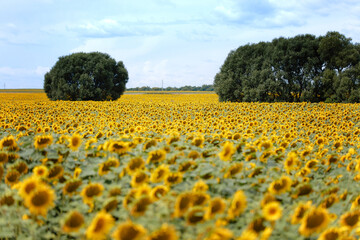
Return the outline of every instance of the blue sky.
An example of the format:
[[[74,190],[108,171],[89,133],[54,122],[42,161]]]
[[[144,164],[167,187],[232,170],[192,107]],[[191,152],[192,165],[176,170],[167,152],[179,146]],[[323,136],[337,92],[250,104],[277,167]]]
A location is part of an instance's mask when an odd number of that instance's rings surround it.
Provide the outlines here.
[[[360,43],[360,1],[356,0],[212,0],[104,0],[100,1],[90,0],[0,0],[0,88],[24,88],[42,88],[45,74],[56,62],[58,57],[81,51],[85,52],[98,51],[108,53],[118,61],[122,60],[129,73],[129,80],[127,87],[145,86],[158,87],[164,82],[164,87],[189,85],[196,86],[213,83],[213,79],[230,51],[244,44],[271,40],[280,36],[287,37],[308,33],[318,36],[323,35],[328,31],[338,31]]]

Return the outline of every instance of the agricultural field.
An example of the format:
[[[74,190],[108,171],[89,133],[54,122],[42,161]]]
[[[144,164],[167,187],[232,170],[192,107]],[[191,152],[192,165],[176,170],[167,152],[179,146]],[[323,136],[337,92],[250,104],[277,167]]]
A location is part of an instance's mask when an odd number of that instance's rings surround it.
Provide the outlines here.
[[[127,239],[172,240],[179,239],[236,240],[295,239],[313,240],[358,239],[360,235],[360,140],[360,104],[290,103],[219,103],[217,94],[126,94],[116,101],[99,102],[87,101],[72,102],[66,101],[49,101],[44,93],[23,93],[0,93],[0,239]]]

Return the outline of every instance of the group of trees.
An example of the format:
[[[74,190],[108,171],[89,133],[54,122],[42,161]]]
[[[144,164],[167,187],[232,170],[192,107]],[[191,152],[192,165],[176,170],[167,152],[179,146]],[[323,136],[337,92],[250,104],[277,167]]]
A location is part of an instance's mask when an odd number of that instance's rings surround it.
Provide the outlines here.
[[[337,32],[329,32],[324,36],[317,37],[309,34],[296,36],[291,38],[277,38],[270,42],[260,42],[256,44],[248,44],[230,52],[219,72],[215,75],[214,85],[215,91],[219,96],[220,101],[246,101],[275,102],[279,101],[294,102],[304,101],[317,102],[323,101],[328,102],[360,102],[360,45],[351,43],[351,39]]]
[[[54,100],[116,100],[122,95],[125,90],[125,86],[128,80],[128,73],[122,61],[117,62],[107,54],[98,52],[86,53],[81,52],[61,57],[59,59],[49,72],[45,74],[44,89],[49,99]]]
[[[127,88],[127,91],[163,91],[161,90],[168,91],[214,91],[214,89],[213,85],[203,85],[201,86],[192,86],[174,87],[168,87],[164,88],[156,87],[151,87],[147,86],[131,88]]]

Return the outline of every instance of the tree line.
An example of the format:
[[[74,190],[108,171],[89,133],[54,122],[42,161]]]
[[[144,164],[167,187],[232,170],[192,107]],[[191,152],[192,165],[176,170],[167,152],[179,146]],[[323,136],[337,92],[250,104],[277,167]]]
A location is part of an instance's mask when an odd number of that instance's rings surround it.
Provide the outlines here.
[[[180,87],[165,87],[167,88],[153,87],[145,86],[141,87],[129,88],[125,89],[128,91],[167,91],[214,91],[214,86],[212,85],[205,85],[207,84],[200,86],[188,86],[188,85]]]
[[[270,42],[261,42],[242,46],[230,52],[214,79],[214,88],[221,101],[251,102],[255,101],[264,102],[298,102],[302,101],[315,102],[360,102],[360,45],[352,43],[351,39],[337,32],[329,32],[324,36],[317,37],[311,34],[299,35],[289,38],[282,37],[274,39]]]

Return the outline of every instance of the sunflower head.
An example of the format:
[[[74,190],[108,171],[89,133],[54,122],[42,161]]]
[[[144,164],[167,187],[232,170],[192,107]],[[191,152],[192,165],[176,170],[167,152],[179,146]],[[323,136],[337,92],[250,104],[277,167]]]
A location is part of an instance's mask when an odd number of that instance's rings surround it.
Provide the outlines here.
[[[163,164],[159,166],[151,173],[150,181],[154,183],[158,183],[164,180],[165,176],[170,172],[169,167],[168,165]]]
[[[149,153],[147,160],[147,162],[148,164],[153,163],[158,163],[164,161],[166,158],[166,151],[163,149],[156,149],[158,150],[154,150],[150,152]]]
[[[80,146],[82,142],[82,136],[76,133],[74,134],[69,138],[69,142],[68,146],[72,151],[76,151]]]
[[[48,169],[47,167],[43,165],[40,165],[33,168],[33,174],[38,177],[46,178],[48,175]]]
[[[107,236],[113,226],[115,222],[115,221],[112,216],[108,213],[104,211],[99,211],[96,215],[91,222],[89,226],[86,230],[86,235],[87,239],[100,240],[107,239]]]
[[[318,233],[325,229],[329,223],[331,219],[329,214],[326,209],[319,207],[321,208],[316,208],[312,207],[312,208],[308,210],[307,214],[304,217],[301,222],[301,225],[299,229],[299,233],[304,236],[309,236],[313,234],[314,233]]]
[[[30,193],[25,199],[25,206],[29,208],[30,212],[34,215],[41,215],[45,217],[46,217],[48,209],[54,206],[55,195],[54,190],[50,187],[44,184],[42,184],[38,186],[32,191]]]
[[[172,240],[177,240],[178,238],[175,228],[171,225],[164,223],[161,227],[161,228],[151,233],[151,234],[148,238],[148,240],[157,240],[161,239]]]
[[[62,230],[67,233],[76,232],[78,232],[80,229],[84,224],[85,220],[84,221],[84,216],[79,212],[75,210],[70,212],[69,212],[63,222],[62,226]]]
[[[222,147],[222,151],[219,154],[220,159],[224,161],[226,161],[230,160],[233,155],[236,151],[236,148],[235,148],[233,143],[229,141],[226,141]]]
[[[142,226],[138,224],[136,224],[130,221],[122,223],[121,223],[116,229],[114,233],[112,234],[112,238],[115,240],[132,240],[143,239],[146,235],[146,229]]]
[[[281,218],[282,214],[282,208],[279,202],[275,201],[272,201],[264,206],[262,210],[264,218],[269,221],[275,221]]]
[[[216,214],[220,214],[224,212],[226,207],[226,203],[224,199],[220,197],[216,197],[212,199],[211,200],[207,210],[206,217],[208,219],[213,219]]]
[[[34,140],[34,143],[35,149],[41,149],[39,150],[43,149],[49,145],[52,144],[53,140],[53,137],[50,135],[37,135]]]

